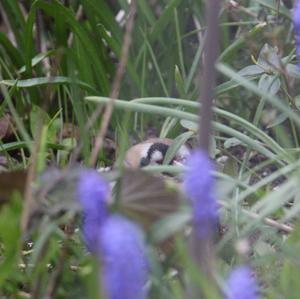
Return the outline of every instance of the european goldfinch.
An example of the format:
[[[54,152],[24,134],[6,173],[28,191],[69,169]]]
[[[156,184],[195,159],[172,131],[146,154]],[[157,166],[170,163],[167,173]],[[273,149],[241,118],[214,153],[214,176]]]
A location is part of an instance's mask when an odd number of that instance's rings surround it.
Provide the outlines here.
[[[172,139],[164,138],[151,138],[135,145],[128,149],[126,153],[125,160],[125,166],[131,168],[138,168],[143,167],[149,165],[153,165],[162,164],[166,154],[170,146],[172,145],[173,141]],[[176,154],[173,158],[170,164],[179,165],[184,163],[186,158],[190,155],[190,150],[188,146],[184,144],[179,149]]]

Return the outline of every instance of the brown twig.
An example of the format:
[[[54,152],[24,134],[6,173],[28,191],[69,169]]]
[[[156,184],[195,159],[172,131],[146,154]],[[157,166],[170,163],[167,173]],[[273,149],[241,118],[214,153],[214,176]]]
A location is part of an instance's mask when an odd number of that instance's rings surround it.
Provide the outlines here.
[[[95,111],[89,118],[84,128],[84,131],[88,131],[91,128],[103,111],[103,106],[99,105]],[[73,151],[69,162],[69,167],[72,167],[73,165],[76,161],[80,154],[83,144],[79,140],[79,143]],[[127,27],[125,33],[124,40],[121,52],[121,56],[119,66],[118,64],[118,69],[120,69],[122,58],[124,59],[126,58],[123,53],[124,53],[125,41],[127,40],[128,43],[128,38],[126,38],[127,34],[128,34]],[[118,87],[117,94],[114,98],[112,93],[110,97],[112,101],[117,97],[119,92],[119,88]],[[135,11],[131,12],[132,9],[130,7],[129,15],[131,15],[133,19],[134,17]],[[123,63],[124,67],[122,68],[125,68],[126,62],[125,60]],[[99,150],[98,149],[97,156],[100,149],[102,145],[103,144],[100,144]],[[128,20],[127,25],[128,27],[130,24],[130,20]],[[121,76],[121,79],[118,79],[119,85],[120,83],[122,78]],[[92,162],[89,164],[93,165],[97,162],[92,163]],[[124,71],[120,70],[120,73],[124,73]],[[117,76],[114,81],[114,83],[116,82],[117,78]],[[130,45],[127,44],[128,50]],[[108,103],[107,103],[107,106],[111,104]],[[102,139],[101,143],[103,142],[103,136]],[[130,33],[130,39],[131,37],[131,31]],[[129,55],[125,53],[127,56]],[[112,106],[114,105],[112,104],[110,105]],[[128,28],[131,30],[133,29]],[[117,73],[118,75],[118,70]]]
[[[102,146],[105,135],[107,131],[113,110],[114,99],[118,97],[121,85],[121,83],[124,73],[128,58],[129,53],[129,49],[131,44],[133,27],[134,27],[134,20],[136,12],[136,0],[132,0],[130,6],[129,13],[129,17],[126,26],[123,44],[122,46],[121,55],[116,74],[115,78],[113,82],[112,91],[110,96],[110,100],[106,105],[100,129],[96,137],[94,147],[93,147],[89,163],[91,166],[95,166],[96,162],[97,162],[98,154]],[[95,113],[96,116],[98,114],[102,111],[100,106]]]
[[[16,38],[11,28],[9,20],[1,3],[1,0],[0,3],[0,12],[2,20],[3,26],[3,28],[2,28],[8,38],[15,47],[17,45]]]
[[[69,239],[66,239],[61,250],[60,255],[58,259],[56,268],[48,283],[48,285],[44,299],[49,299],[54,298],[55,290],[56,290],[59,283],[60,278],[63,270],[68,251],[68,243]]]
[[[259,214],[253,212],[245,209],[241,209],[241,212],[253,219],[255,219],[260,220],[266,224],[279,230],[286,233],[290,233],[293,231],[293,227],[289,225],[282,223],[279,222],[273,219],[266,217],[262,218]],[[218,204],[221,206],[226,208],[227,209],[231,209],[230,204],[224,201],[218,201]]]
[[[42,17],[40,9],[39,11],[38,9],[36,13],[36,17],[35,24],[36,28],[35,33],[36,31],[36,37],[35,42],[36,50],[39,54],[42,50]]]
[[[42,279],[43,281],[43,273],[39,273],[39,274],[35,280],[34,279],[34,283],[32,287],[31,295],[31,299],[38,299],[40,298]],[[47,249],[47,242],[45,242],[42,246],[38,253],[37,264],[45,257]]]
[[[28,168],[24,193],[24,198],[23,209],[21,217],[21,231],[24,232],[27,230],[30,217],[35,201],[33,194],[33,188],[32,184],[36,177],[38,156],[40,148],[40,143],[42,135],[43,126],[45,121],[43,117],[42,111],[47,111],[52,100],[52,96],[53,92],[51,83],[47,87],[44,96],[44,100],[41,111],[38,114],[38,119],[36,127],[36,131],[35,140],[30,159],[30,165]],[[58,55],[51,69],[50,70],[50,74],[52,78],[56,74],[60,64],[61,59],[61,55]]]
[[[203,76],[201,90],[201,99],[198,99],[201,103],[199,111],[199,148],[208,153],[212,128],[211,124],[212,120],[212,108],[216,82],[216,72],[215,65],[218,55],[219,40],[218,42],[219,30],[218,21],[220,6],[220,0],[210,0],[206,2],[206,21],[207,27],[205,44],[204,49],[204,55]],[[214,264],[214,257],[213,236],[208,236],[204,239],[199,239],[194,228],[192,231],[190,246],[190,252],[201,273],[205,276],[209,285],[214,289],[215,284],[215,280],[213,272]],[[204,289],[200,290],[196,287],[194,296],[198,298],[204,296]]]
[[[201,100],[202,104],[199,112],[200,116],[199,121],[199,145],[202,150],[208,151],[209,149],[211,130],[212,112],[212,108],[214,93],[216,82],[216,73],[215,64],[218,57],[219,45],[218,37],[219,35],[218,18],[220,7],[220,0],[211,0],[207,2],[206,13],[207,26],[206,39],[206,43],[204,47],[205,62],[203,68],[203,76],[201,92]]]
[[[78,21],[82,19],[83,15],[83,6],[81,5],[80,4],[76,13],[76,20]],[[74,39],[74,33],[72,32],[71,31],[68,37],[67,43],[68,47],[71,47]]]

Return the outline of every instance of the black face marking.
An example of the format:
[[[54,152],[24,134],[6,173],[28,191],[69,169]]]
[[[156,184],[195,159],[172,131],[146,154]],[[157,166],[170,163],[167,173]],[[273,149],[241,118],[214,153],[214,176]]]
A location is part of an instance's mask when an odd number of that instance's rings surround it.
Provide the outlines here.
[[[140,162],[140,167],[143,167],[149,165],[152,161],[153,156],[156,151],[160,152],[161,153],[163,158],[159,160],[155,161],[158,164],[162,164],[165,156],[169,147],[169,146],[163,143],[156,142],[151,145],[147,153],[147,156],[142,158]],[[171,160],[170,165],[173,164],[174,160],[173,158],[172,161]]]
[[[159,151],[162,155],[162,157],[164,157],[168,149],[168,145],[167,145],[163,143],[153,143],[150,147],[147,153],[147,156],[142,158],[140,162],[140,166],[143,167],[148,165],[151,163],[153,154],[157,151]],[[163,160],[162,158],[161,160],[155,161],[156,163],[161,164],[162,164]]]
[[[150,160],[147,158],[142,158],[140,162],[140,167],[142,167],[146,166],[150,164]]]
[[[169,147],[169,146],[163,143],[153,143],[150,147],[147,154],[147,158],[148,158],[150,162],[152,159],[153,154],[157,151],[161,153],[163,158],[161,160],[155,161],[156,163],[161,164],[163,163],[163,160]]]

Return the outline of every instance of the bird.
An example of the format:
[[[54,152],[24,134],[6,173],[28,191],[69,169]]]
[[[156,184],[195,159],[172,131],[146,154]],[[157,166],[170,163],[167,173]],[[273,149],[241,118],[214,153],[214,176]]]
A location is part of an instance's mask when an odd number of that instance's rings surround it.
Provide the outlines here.
[[[125,166],[129,168],[141,168],[150,165],[159,165],[163,164],[164,159],[169,148],[173,144],[174,140],[167,138],[151,138],[144,141],[133,146],[127,150],[125,157]],[[190,154],[190,147],[186,144],[182,144],[169,164],[174,165],[180,165],[184,164],[186,159]]]

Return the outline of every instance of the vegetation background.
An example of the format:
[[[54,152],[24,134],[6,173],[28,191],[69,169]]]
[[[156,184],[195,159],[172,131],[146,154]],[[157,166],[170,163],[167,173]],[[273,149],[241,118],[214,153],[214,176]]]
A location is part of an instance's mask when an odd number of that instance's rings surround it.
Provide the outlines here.
[[[91,156],[101,122],[105,104],[109,101],[118,63],[121,57],[129,5],[127,0],[38,0],[34,1],[0,0],[0,284],[0,298],[99,298],[95,261],[86,253],[78,226],[78,209],[74,201],[74,171],[62,180],[54,166],[65,169],[76,162],[87,166],[108,167],[114,165],[117,157],[121,157],[128,146],[152,135],[175,138],[175,147],[188,141],[194,145],[197,134],[198,104],[202,76],[203,50],[206,37],[205,0],[138,0],[128,60],[109,128],[100,153],[93,162]],[[292,1],[268,0],[222,1],[220,16],[220,55],[216,66],[218,73],[215,101],[211,157],[215,159],[218,166],[216,171],[218,198],[221,207],[223,232],[216,246],[216,274],[220,287],[233,265],[250,261],[260,284],[263,298],[298,298],[300,291],[300,227],[298,221],[300,209],[299,158],[300,127],[299,69],[296,62],[294,34],[291,15]],[[191,215],[185,207],[171,217],[162,218],[152,226],[147,233],[153,271],[151,278],[151,298],[184,298],[186,277],[191,277],[201,285],[199,273],[194,269],[185,246],[184,237],[180,237],[170,251],[162,257],[154,248],[160,242],[188,225]],[[180,176],[181,168],[165,165],[147,168],[151,172],[171,172]],[[33,208],[30,198],[42,199],[39,208]],[[142,205],[150,206],[146,194]],[[114,180],[113,173],[108,173],[109,180]],[[165,162],[174,154],[171,149]],[[52,181],[61,182],[53,188]],[[207,298],[217,298],[208,293]]]

